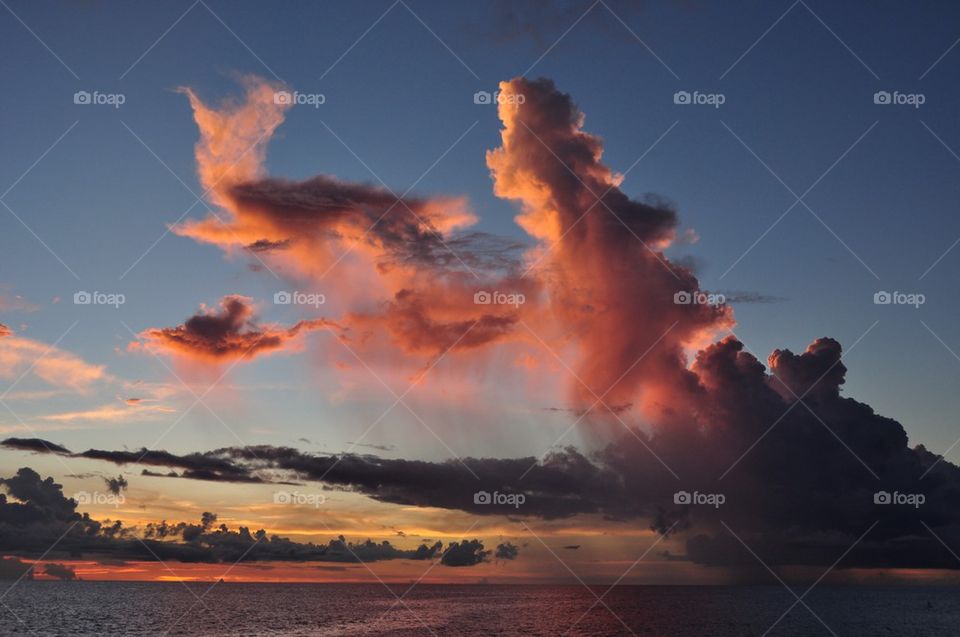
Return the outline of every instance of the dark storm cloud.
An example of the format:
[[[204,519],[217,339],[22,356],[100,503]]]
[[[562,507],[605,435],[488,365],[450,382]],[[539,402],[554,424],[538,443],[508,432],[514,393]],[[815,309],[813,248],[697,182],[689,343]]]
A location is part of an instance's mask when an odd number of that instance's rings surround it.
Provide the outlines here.
[[[443,547],[442,542],[424,543],[411,549],[400,548],[387,541],[351,542],[341,535],[325,544],[301,543],[261,530],[254,531],[242,526],[235,530],[218,521],[216,513],[204,512],[197,523],[164,521],[148,524],[141,528],[123,526],[122,522],[100,522],[76,511],[77,502],[64,496],[60,485],[28,468],[22,468],[13,476],[0,480],[7,493],[0,492],[0,553],[29,556],[44,555],[77,558],[89,555],[104,563],[126,560],[157,560],[205,563],[267,562],[272,561],[362,563],[398,559],[424,561],[439,558]],[[11,558],[0,563],[0,577],[17,577],[25,571],[18,560]],[[71,568],[48,563],[46,574],[63,579],[73,579]],[[482,544],[467,543],[474,555],[486,556]],[[463,561],[465,548],[459,548],[457,560]]]
[[[461,542],[455,542],[451,543],[443,554],[441,559],[441,563],[446,566],[456,567],[473,566],[478,564],[486,560],[490,554],[490,551],[484,549],[483,543],[478,540],[464,540]]]
[[[581,453],[571,448],[550,453],[543,459],[528,457],[510,459],[470,458],[440,462],[383,458],[365,454],[317,455],[292,448],[263,445],[229,448],[179,455],[160,450],[120,451],[92,450],[76,453],[72,457],[101,460],[123,466],[137,464],[182,470],[167,472],[144,469],[142,475],[244,483],[315,481],[361,493],[381,501],[399,504],[458,509],[481,515],[524,514],[551,519],[585,513],[618,511],[619,478],[615,473],[594,463]],[[477,503],[474,495],[480,492],[523,495],[525,501],[519,505],[505,502]]]

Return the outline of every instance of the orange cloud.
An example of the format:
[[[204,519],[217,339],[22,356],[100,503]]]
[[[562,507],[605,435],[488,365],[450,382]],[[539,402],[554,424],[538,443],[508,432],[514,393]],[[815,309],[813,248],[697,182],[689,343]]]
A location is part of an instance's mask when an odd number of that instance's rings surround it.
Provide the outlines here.
[[[0,326],[0,366],[0,378],[15,379],[24,374],[31,374],[51,385],[56,387],[78,392],[88,391],[96,382],[113,380],[103,365],[95,365],[88,363],[76,355],[53,346],[38,341],[15,335],[5,326]]]
[[[684,348],[733,323],[729,308],[696,303],[675,303],[676,294],[700,290],[694,274],[667,259],[661,251],[672,242],[677,222],[675,211],[660,202],[646,203],[632,200],[619,188],[622,178],[601,162],[603,141],[583,130],[584,114],[547,79],[532,81],[519,78],[500,84],[499,114],[503,124],[501,147],[486,154],[496,195],[520,201],[523,210],[516,220],[526,231],[545,243],[530,255],[549,291],[551,311],[578,352],[574,398],[579,408],[588,408],[600,397],[613,408],[639,401],[656,409],[687,388],[694,390],[697,381],[686,368]],[[550,346],[559,347],[559,342],[544,335]]]
[[[220,363],[243,358],[249,359],[264,353],[281,350],[291,345],[302,331],[317,329],[332,324],[324,320],[302,321],[289,328],[259,326],[255,321],[254,308],[249,298],[237,295],[229,295],[220,300],[219,309],[202,305],[199,312],[176,327],[147,329],[139,334],[142,341],[131,342],[131,349],[147,347],[160,352],[208,363]]]
[[[254,76],[241,77],[246,93],[244,101],[227,100],[217,109],[208,108],[189,87],[180,89],[189,99],[201,136],[195,148],[195,153],[200,180],[202,185],[219,205],[225,205],[219,198],[228,185],[257,178],[261,173],[267,144],[274,130],[283,122],[285,109],[289,108],[289,104],[279,104],[274,95],[284,87]]]
[[[523,257],[515,244],[479,233],[462,234],[475,221],[463,197],[396,197],[385,187],[346,182],[325,174],[297,182],[263,175],[266,143],[283,120],[287,104],[276,104],[272,95],[282,87],[260,79],[247,77],[245,98],[212,108],[187,91],[201,135],[196,150],[199,176],[225,214],[183,224],[173,231],[234,253],[245,250],[288,274],[322,285],[342,315],[337,323],[353,330],[356,347],[395,362],[385,351],[395,347],[401,357],[434,358],[449,350],[477,350],[490,345],[523,339],[548,359],[574,357],[577,377],[571,394],[577,410],[589,409],[599,395],[617,411],[635,403],[658,411],[684,392],[698,389],[684,352],[734,324],[729,307],[675,302],[676,293],[698,293],[700,284],[690,271],[669,261],[662,252],[676,238],[677,214],[665,203],[632,201],[620,188],[622,178],[602,163],[603,141],[583,130],[584,116],[550,81],[517,79],[500,84],[499,114],[503,123],[502,146],[486,155],[497,195],[522,203],[518,223],[540,244]],[[183,326],[144,332],[148,341],[210,363],[280,348],[297,333],[244,326],[249,317],[224,311],[215,316],[205,311]],[[493,292],[521,295],[524,303],[478,303],[473,296]],[[334,267],[347,270],[347,276],[326,277]],[[213,337],[202,331],[205,324],[215,325]],[[538,266],[521,276],[524,265]]]
[[[212,201],[227,213],[175,226],[174,232],[230,250],[241,248],[266,254],[300,274],[318,274],[325,271],[349,246],[380,261],[418,247],[422,251],[437,247],[439,235],[475,222],[462,197],[416,198],[397,198],[387,188],[343,181],[323,174],[300,182],[262,176],[266,146],[290,106],[273,98],[284,86],[254,77],[243,78],[246,93],[243,101],[231,100],[214,109],[201,101],[191,89],[183,89],[189,98],[201,136],[195,151],[199,176]]]
[[[518,264],[511,254],[517,246],[480,233],[461,233],[476,220],[462,196],[397,196],[385,187],[344,181],[326,174],[299,181],[263,176],[264,146],[282,120],[287,105],[274,104],[273,93],[281,87],[257,78],[247,78],[245,98],[212,109],[187,90],[201,134],[195,153],[201,181],[213,191],[212,202],[224,209],[222,214],[178,225],[173,232],[221,247],[230,254],[251,253],[282,272],[319,285],[343,312],[342,324],[364,333],[356,347],[380,349],[391,346],[410,356],[437,355],[449,348],[472,348],[506,339],[515,330],[519,313],[532,311],[537,295],[537,281],[509,278],[509,270]],[[501,290],[524,295],[526,307],[474,304],[474,295],[485,290]],[[182,346],[186,335],[153,333],[153,337]],[[251,340],[240,338],[239,348]],[[206,360],[221,360],[215,353]],[[327,276],[335,268],[338,276]]]
[[[55,422],[95,421],[116,422],[124,422],[151,417],[155,417],[159,415],[173,413],[174,409],[158,405],[146,405],[135,403],[125,407],[111,404],[103,405],[92,409],[57,413],[44,416],[40,419]]]

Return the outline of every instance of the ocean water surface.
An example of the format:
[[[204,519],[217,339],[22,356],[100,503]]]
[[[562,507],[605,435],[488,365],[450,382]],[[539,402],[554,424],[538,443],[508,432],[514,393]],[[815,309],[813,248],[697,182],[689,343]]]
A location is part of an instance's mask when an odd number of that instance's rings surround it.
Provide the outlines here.
[[[607,587],[560,586],[442,585],[394,586],[389,590],[380,584],[338,584],[144,583],[22,581],[0,598],[0,635],[71,636],[315,636],[356,635],[442,637],[461,635],[504,636],[598,636],[631,635],[657,637],[841,636],[954,636],[960,634],[960,589],[948,587],[850,586],[818,586],[800,602],[783,587],[618,586],[605,595]]]

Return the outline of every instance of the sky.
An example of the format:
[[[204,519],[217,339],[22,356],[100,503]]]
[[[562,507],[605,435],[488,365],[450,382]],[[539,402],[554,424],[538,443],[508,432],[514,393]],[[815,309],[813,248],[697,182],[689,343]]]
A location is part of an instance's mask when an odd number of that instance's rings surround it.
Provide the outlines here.
[[[867,509],[840,523],[798,523],[772,503],[781,494],[826,489],[779,475],[778,466],[833,478],[843,491],[926,493],[930,509],[897,510],[915,524],[875,516],[889,531],[843,571],[848,578],[950,577],[949,541],[960,527],[947,511],[955,500],[960,335],[953,282],[960,266],[958,90],[958,9],[950,3],[740,2],[495,2],[458,5],[428,1],[290,3],[281,11],[253,2],[5,2],[1,12],[4,150],[0,158],[0,418],[2,479],[27,466],[79,501],[63,520],[123,521],[124,533],[60,558],[85,579],[186,577],[323,581],[411,580],[438,581],[566,581],[689,582],[736,582],[758,566],[723,559],[723,528],[740,521],[772,561],[816,577],[874,521]],[[350,544],[285,562],[269,550],[261,557],[211,549],[232,538],[219,525],[260,529],[303,543],[387,541],[400,555]],[[140,549],[148,523],[193,523],[209,556],[194,562],[176,549],[156,560]],[[837,540],[833,559],[778,550],[796,527]],[[700,515],[673,514],[670,494],[698,490],[732,500]],[[525,503],[485,509],[472,495],[497,490],[529,495]],[[674,292],[719,294],[720,303],[677,305]],[[754,480],[719,486],[743,455]],[[734,503],[770,478],[761,510]],[[0,545],[14,559],[36,559],[37,547]],[[450,543],[475,540],[460,569]],[[35,494],[24,475],[7,490]],[[523,490],[528,466],[542,482]]]

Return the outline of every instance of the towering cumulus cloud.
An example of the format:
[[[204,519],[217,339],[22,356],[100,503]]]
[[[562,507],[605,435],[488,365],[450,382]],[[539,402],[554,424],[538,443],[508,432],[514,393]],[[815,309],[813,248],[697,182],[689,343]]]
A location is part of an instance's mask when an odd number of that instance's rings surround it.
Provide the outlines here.
[[[621,178],[601,162],[602,140],[582,130],[584,117],[568,95],[558,92],[551,81],[518,78],[501,84],[499,112],[503,124],[502,146],[486,155],[498,196],[519,200],[523,210],[517,221],[529,233],[545,243],[540,253],[533,257],[550,292],[552,313],[575,339],[580,355],[578,375],[584,382],[574,387],[578,407],[590,407],[601,395],[612,409],[640,400],[650,413],[677,408],[677,398],[696,383],[686,369],[684,347],[700,343],[733,320],[728,309],[699,303],[675,303],[675,294],[698,291],[698,281],[689,271],[668,261],[660,251],[672,242],[677,221],[675,211],[664,205],[632,201],[619,188]]]

